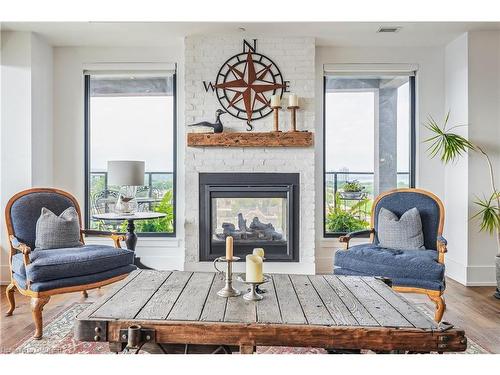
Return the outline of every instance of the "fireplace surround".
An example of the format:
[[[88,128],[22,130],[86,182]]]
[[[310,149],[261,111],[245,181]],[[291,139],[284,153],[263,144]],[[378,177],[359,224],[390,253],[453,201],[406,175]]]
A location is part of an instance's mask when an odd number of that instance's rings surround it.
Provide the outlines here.
[[[225,254],[225,238],[230,234],[234,239],[234,255],[242,257],[252,252],[253,248],[259,247],[264,248],[267,262],[299,262],[299,201],[300,179],[298,173],[199,173],[199,261],[210,261]]]

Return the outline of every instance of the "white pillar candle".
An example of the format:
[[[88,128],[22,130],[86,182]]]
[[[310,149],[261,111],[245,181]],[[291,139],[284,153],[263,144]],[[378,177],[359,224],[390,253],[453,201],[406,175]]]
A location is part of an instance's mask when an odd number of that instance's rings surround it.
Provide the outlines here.
[[[295,94],[290,94],[289,97],[289,107],[298,107],[298,96]]]
[[[233,258],[233,237],[229,236],[227,237],[226,238],[226,259],[228,260],[232,260]]]
[[[270,101],[270,106],[273,107],[277,107],[281,106],[281,100],[279,96],[280,95],[272,95]]]
[[[246,255],[246,273],[245,277],[247,282],[263,282],[263,261],[261,257],[253,254]]]
[[[264,258],[265,253],[263,248],[254,248],[253,250],[253,254],[262,257],[260,258]]]

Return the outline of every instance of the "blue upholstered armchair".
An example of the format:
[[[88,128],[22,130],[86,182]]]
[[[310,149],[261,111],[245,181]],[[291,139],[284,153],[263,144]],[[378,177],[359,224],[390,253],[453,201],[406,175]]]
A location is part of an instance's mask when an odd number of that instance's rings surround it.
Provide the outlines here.
[[[442,236],[444,221],[444,206],[438,197],[427,191],[419,189],[397,189],[382,194],[375,199],[372,209],[371,222],[371,229],[350,233],[345,236],[340,237],[340,241],[347,244],[347,251],[340,250],[336,252],[334,262],[334,274],[343,275],[376,276],[386,277],[391,280],[393,289],[402,292],[410,292],[426,294],[436,305],[435,320],[441,321],[445,308],[443,293],[445,289],[444,270],[445,272],[444,258],[447,242]],[[379,246],[377,231],[379,213],[382,207],[391,211],[399,217],[409,209],[417,207],[421,218],[425,249],[405,250],[396,251]],[[354,237],[370,235],[369,243],[349,247],[350,240]]]
[[[87,290],[100,287],[117,281],[124,278],[135,269],[133,251],[120,248],[120,242],[125,240],[124,236],[107,232],[80,229],[80,240],[83,245],[76,247],[41,250],[35,248],[36,232],[36,224],[44,206],[58,216],[69,207],[74,207],[78,215],[81,227],[81,215],[79,206],[75,198],[64,191],[46,188],[36,188],[23,191],[12,197],[7,204],[5,213],[7,229],[11,245],[10,258],[11,281],[6,291],[10,307],[5,316],[11,316],[15,308],[14,292],[16,288],[23,295],[31,297],[31,307],[35,325],[35,339],[41,338],[43,333],[42,310],[52,295],[80,291],[87,297]],[[110,237],[116,246],[84,245],[84,234]]]

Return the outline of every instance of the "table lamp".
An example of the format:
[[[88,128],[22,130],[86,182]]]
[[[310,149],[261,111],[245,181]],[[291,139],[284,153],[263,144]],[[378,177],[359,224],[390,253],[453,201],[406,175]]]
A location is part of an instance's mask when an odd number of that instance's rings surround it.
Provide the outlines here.
[[[111,185],[120,187],[119,195],[115,207],[115,212],[122,214],[133,214],[137,208],[137,203],[135,200],[138,186],[144,186],[145,161],[121,161],[108,161],[107,165],[108,175],[108,185]]]

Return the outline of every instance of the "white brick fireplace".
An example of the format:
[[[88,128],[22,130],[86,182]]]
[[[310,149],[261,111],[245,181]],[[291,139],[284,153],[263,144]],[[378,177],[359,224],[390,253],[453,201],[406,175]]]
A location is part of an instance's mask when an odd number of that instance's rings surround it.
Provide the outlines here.
[[[212,270],[212,262],[199,262],[199,242],[198,223],[199,217],[198,174],[204,172],[248,172],[300,173],[300,222],[299,226],[300,262],[266,263],[266,272],[280,272],[315,273],[315,230],[319,230],[315,225],[315,166],[314,147],[304,148],[215,148],[188,147],[184,142],[185,155],[185,270]],[[185,40],[185,117],[186,125],[204,120],[213,121],[215,112],[220,105],[213,91],[206,92],[203,82],[214,81],[221,66],[228,58],[242,52],[243,36],[237,37],[190,37]],[[257,38],[257,52],[264,54],[274,61],[280,69],[284,79],[290,82],[289,90],[300,97],[300,110],[297,115],[297,129],[314,131],[315,111],[314,95],[315,85],[315,42],[313,38]],[[225,113],[222,118],[225,131],[245,131],[246,123]],[[271,131],[273,119],[271,115],[253,122],[254,131]],[[290,114],[286,110],[281,112],[280,121],[280,130],[290,129]],[[283,103],[285,103],[287,94],[285,92]]]

